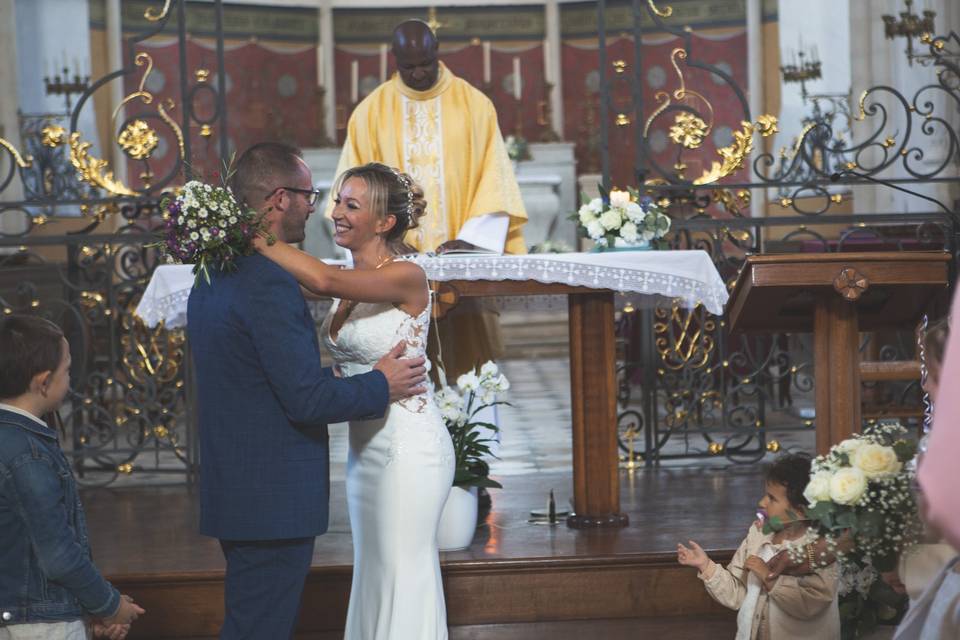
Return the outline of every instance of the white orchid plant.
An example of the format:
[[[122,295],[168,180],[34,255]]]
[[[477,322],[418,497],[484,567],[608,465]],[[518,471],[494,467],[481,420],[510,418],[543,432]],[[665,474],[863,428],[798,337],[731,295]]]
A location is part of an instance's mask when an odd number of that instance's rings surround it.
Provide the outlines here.
[[[455,457],[455,472],[453,486],[471,487],[502,488],[501,484],[489,477],[489,464],[486,458],[493,456],[489,446],[494,440],[488,434],[499,432],[497,425],[477,419],[478,413],[484,409],[498,405],[509,405],[508,401],[497,401],[497,396],[510,388],[509,381],[492,361],[488,361],[479,368],[458,377],[456,387],[445,386],[435,392],[434,398],[451,436]]]
[[[653,244],[658,246],[671,228],[671,220],[649,196],[642,196],[632,188],[625,191],[614,189],[607,194],[601,187],[601,197],[590,199],[583,195],[583,204],[571,218],[579,222],[586,236],[592,239],[598,248],[603,249],[618,247],[645,247]]]
[[[789,545],[793,561],[803,562],[805,546],[821,535],[841,564],[840,603],[843,637],[858,637],[884,618],[894,619],[904,603],[880,578],[880,574],[893,569],[900,554],[918,541],[922,528],[913,488],[915,477],[909,462],[916,454],[916,444],[906,439],[907,431],[898,423],[879,423],[832,447],[827,455],[816,457],[811,467],[811,476],[803,495],[809,503],[806,514],[814,523],[805,536]],[[837,545],[841,538],[851,544]]]

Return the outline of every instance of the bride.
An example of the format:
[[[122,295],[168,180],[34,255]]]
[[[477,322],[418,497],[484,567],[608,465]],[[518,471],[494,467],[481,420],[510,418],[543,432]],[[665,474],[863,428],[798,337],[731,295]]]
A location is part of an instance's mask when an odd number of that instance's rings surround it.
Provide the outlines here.
[[[398,639],[423,640],[448,638],[436,534],[439,517],[454,477],[453,444],[429,390],[419,395],[392,403],[382,419],[350,422],[346,488],[354,551],[354,568],[345,635],[347,640],[375,640]],[[333,215],[336,243],[352,252],[354,270],[333,268],[285,243],[258,242],[258,250],[292,274],[304,288],[321,295],[337,298],[320,331],[343,376],[365,372],[399,343],[406,345],[403,357],[425,356],[431,309],[429,291],[423,270],[413,262],[400,259],[405,232],[417,227],[426,207],[422,191],[407,175],[377,162],[344,171],[334,186],[335,204]]]

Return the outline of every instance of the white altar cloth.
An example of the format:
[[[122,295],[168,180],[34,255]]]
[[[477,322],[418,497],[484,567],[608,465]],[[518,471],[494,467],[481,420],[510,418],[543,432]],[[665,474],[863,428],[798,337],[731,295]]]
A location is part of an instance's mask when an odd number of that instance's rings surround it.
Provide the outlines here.
[[[425,270],[429,279],[439,281],[462,280],[531,280],[608,290],[628,294],[640,294],[644,297],[658,296],[676,300],[687,309],[701,303],[710,313],[721,315],[728,296],[727,288],[707,253],[701,250],[684,251],[641,251],[586,253],[507,255],[418,255],[411,258]],[[168,328],[185,327],[188,297],[194,282],[191,265],[162,265],[155,270],[135,313],[151,328],[163,321]]]

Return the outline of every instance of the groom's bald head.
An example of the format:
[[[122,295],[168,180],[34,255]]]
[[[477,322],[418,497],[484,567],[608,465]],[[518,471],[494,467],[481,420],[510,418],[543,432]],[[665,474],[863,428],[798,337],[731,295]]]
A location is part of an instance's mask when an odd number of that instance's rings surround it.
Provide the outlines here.
[[[433,30],[423,20],[408,20],[395,27],[393,38],[393,52],[401,79],[410,88],[421,91],[431,88],[437,81],[439,70],[438,62],[439,42]]]

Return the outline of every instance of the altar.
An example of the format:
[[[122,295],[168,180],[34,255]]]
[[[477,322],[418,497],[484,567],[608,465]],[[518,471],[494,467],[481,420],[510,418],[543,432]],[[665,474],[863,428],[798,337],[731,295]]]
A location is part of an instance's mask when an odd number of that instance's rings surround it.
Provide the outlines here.
[[[665,299],[688,309],[700,304],[709,312],[720,316],[727,300],[727,288],[706,251],[697,250],[513,255],[417,256],[410,258],[426,270],[440,312],[457,304],[462,297],[553,295],[566,295],[569,313],[570,369],[573,433],[574,514],[567,521],[572,528],[619,527],[628,524],[626,515],[621,512],[617,463],[615,344],[614,328],[615,296],[629,296],[634,306],[648,306]],[[157,268],[136,311],[149,327],[163,322],[170,328],[185,326],[187,302],[194,280],[190,265],[168,265]]]

